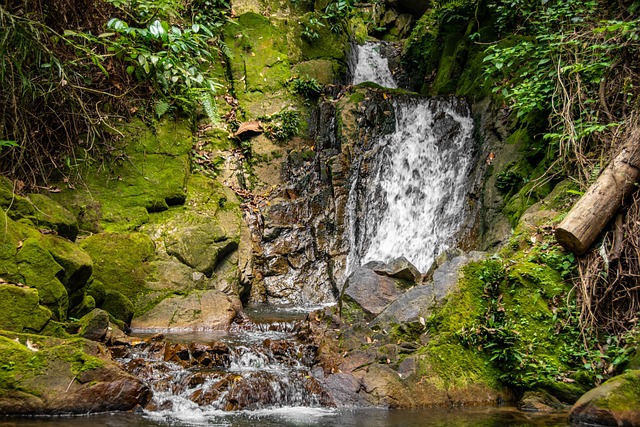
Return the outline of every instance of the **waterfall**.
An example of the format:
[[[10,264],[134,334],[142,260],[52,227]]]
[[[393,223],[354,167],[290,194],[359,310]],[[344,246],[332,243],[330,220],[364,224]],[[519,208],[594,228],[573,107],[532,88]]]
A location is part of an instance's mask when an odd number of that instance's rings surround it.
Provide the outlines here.
[[[467,212],[467,195],[470,185],[470,174],[473,167],[473,122],[466,104],[455,99],[429,99],[403,95],[394,101],[395,117],[395,132],[379,137],[372,147],[352,166],[350,191],[347,207],[350,249],[347,262],[347,275],[358,265],[371,261],[389,261],[403,255],[422,272],[426,272],[440,253],[454,245],[456,236]],[[371,63],[380,63],[379,59],[359,60],[353,77],[367,74]],[[377,55],[376,48],[368,48],[359,50],[359,55],[370,54]],[[361,63],[366,71],[358,72]]]
[[[388,88],[397,88],[397,86],[388,65],[388,60],[380,54],[380,43],[368,42],[362,45],[353,45],[349,61],[349,67],[353,85],[365,82],[372,82]]]

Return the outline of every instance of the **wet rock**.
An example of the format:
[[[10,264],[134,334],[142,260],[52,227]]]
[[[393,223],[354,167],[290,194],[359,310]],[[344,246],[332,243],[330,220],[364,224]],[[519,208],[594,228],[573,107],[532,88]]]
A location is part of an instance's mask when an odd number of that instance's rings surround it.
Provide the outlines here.
[[[544,391],[527,391],[520,400],[517,405],[519,410],[530,412],[553,412],[553,411],[565,409],[565,406],[557,398]]]
[[[409,281],[415,283],[421,278],[421,274],[414,265],[409,262],[405,257],[399,257],[379,267],[372,269],[378,274],[385,275],[390,277]]]
[[[359,380],[349,373],[336,373],[328,375],[323,381],[323,384],[326,391],[330,398],[336,406],[341,407],[366,406],[370,405],[365,398],[364,393],[360,393],[362,386]]]
[[[616,426],[640,426],[640,370],[632,370],[615,377],[583,395],[572,407],[569,418],[572,423],[590,424]]]
[[[356,269],[346,280],[342,293],[341,299],[350,301],[354,303],[366,313],[374,316],[380,314],[387,306],[398,298],[403,293],[396,280],[387,276],[376,274],[374,270],[364,266]]]
[[[228,329],[232,321],[241,310],[240,301],[216,290],[201,291],[197,290],[185,295],[175,295],[165,299],[149,311],[140,316],[133,319],[130,327],[135,330],[156,330],[160,331],[181,330],[224,330]]]
[[[188,347],[182,343],[177,343],[173,344],[169,344],[165,347],[164,360],[167,361],[176,362],[176,363],[189,365],[190,359],[190,355]]]
[[[79,320],[82,326],[79,332],[79,335],[87,339],[100,342],[104,341],[109,331],[110,324],[109,319],[109,315],[106,311],[99,309],[95,309]]]

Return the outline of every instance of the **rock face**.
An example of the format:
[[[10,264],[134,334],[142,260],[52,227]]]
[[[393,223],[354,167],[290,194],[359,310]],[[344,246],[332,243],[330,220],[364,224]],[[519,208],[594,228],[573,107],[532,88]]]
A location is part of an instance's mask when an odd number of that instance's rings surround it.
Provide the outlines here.
[[[571,410],[570,417],[571,422],[577,423],[613,426],[640,426],[640,370],[632,370],[609,380],[600,386],[584,394],[574,405]]]
[[[97,343],[79,338],[62,340],[50,337],[3,333],[0,337],[0,357],[6,365],[12,368],[0,370],[0,415],[46,415],[85,414],[118,410],[127,410],[139,405],[144,405],[150,399],[150,391],[143,382],[121,370],[111,359],[106,350]]]

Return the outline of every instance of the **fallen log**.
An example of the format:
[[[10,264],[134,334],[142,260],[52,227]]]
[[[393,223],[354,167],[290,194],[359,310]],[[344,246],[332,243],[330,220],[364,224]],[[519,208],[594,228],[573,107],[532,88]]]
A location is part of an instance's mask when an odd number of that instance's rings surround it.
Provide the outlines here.
[[[566,249],[579,255],[584,254],[601,233],[604,228],[611,220],[628,196],[637,188],[636,184],[640,179],[640,141],[630,141],[606,168],[594,183],[574,206],[557,228],[555,234],[557,242]]]

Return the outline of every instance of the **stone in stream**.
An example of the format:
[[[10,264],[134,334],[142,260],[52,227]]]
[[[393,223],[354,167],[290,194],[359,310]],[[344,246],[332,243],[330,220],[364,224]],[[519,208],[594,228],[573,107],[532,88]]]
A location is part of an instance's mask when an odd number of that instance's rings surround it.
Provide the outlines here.
[[[404,257],[403,256],[394,259],[380,267],[374,267],[373,270],[378,274],[384,275],[395,278],[406,280],[415,283],[421,278],[421,274],[415,266]]]
[[[612,378],[601,385],[587,392],[573,405],[569,418],[572,423],[619,426],[640,426],[640,370],[630,370],[623,374]]]
[[[347,279],[342,292],[341,299],[344,302],[351,302],[355,304],[367,314],[375,316],[381,313],[387,306],[398,298],[402,293],[402,289],[397,280],[387,276],[378,274],[370,267],[365,265],[357,268]]]

